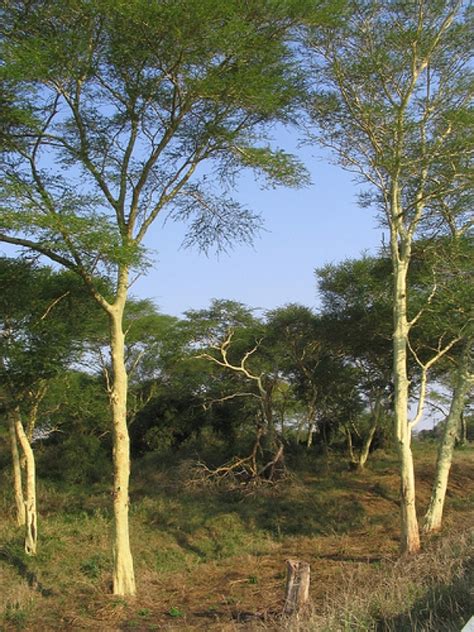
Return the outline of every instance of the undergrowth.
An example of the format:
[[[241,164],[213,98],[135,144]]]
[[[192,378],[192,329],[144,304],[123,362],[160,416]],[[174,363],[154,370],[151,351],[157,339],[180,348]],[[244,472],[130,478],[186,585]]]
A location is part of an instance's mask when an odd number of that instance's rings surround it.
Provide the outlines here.
[[[288,630],[292,632],[387,631],[458,632],[471,614],[469,586],[473,584],[472,537],[465,528],[471,514],[469,489],[474,471],[470,451],[457,454],[452,476],[453,486],[448,496],[445,533],[425,543],[422,554],[410,560],[398,558],[398,481],[393,454],[382,454],[362,473],[350,472],[342,463],[306,463],[279,485],[249,492],[207,487],[195,488],[187,486],[186,467],[165,466],[151,456],[134,465],[131,512],[131,530],[139,597],[129,600],[110,596],[112,563],[112,522],[110,489],[103,483],[87,487],[42,479],[38,486],[40,542],[37,556],[31,559],[23,553],[21,532],[14,523],[8,469],[0,471],[3,493],[0,504],[6,518],[0,524],[0,631],[125,630],[215,630],[221,632],[240,630]],[[312,563],[312,611],[297,622],[280,618],[285,582],[285,560],[292,556]],[[426,505],[432,472],[433,453],[418,454],[419,507]]]

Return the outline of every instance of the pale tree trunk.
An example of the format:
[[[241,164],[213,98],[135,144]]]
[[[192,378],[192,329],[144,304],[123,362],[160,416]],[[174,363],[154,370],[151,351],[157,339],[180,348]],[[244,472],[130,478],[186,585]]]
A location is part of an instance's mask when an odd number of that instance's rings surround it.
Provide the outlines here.
[[[372,424],[369,429],[367,436],[366,436],[360,451],[358,458],[358,469],[364,469],[367,462],[370,450],[375,433],[377,429],[378,423],[377,418],[374,417]]]
[[[24,526],[26,521],[25,512],[25,506],[22,482],[22,470],[20,461],[20,457],[18,449],[18,441],[15,426],[15,420],[14,413],[9,413],[9,429],[11,449],[12,463],[13,485],[16,510],[16,519],[18,526]]]
[[[454,389],[448,416],[445,422],[442,436],[440,442],[437,459],[435,477],[429,506],[424,518],[423,530],[427,535],[441,530],[444,504],[454,448],[468,390],[472,380],[472,375],[470,371],[471,351],[470,347],[473,342],[466,342],[459,362]]]
[[[307,420],[308,418],[308,426],[306,446],[308,450],[311,448],[313,441],[313,434],[316,429],[316,424],[315,420],[316,416],[316,409],[317,395],[313,393],[309,404],[308,413]]]
[[[343,427],[346,435],[347,443],[348,456],[350,461],[351,467],[356,467],[357,461],[354,451],[351,430],[349,425],[345,424]]]
[[[302,440],[303,430],[303,429],[305,425],[305,421],[304,419],[298,423],[296,433],[296,443],[299,445]]]
[[[394,402],[395,424],[395,435],[400,467],[400,492],[401,514],[401,553],[414,554],[420,551],[420,540],[416,511],[414,462],[411,447],[411,425],[408,417],[409,395],[409,382],[407,372],[407,360],[409,325],[407,318],[407,278],[409,257],[408,244],[402,244],[399,251],[396,236],[392,236],[392,251],[394,267],[394,300],[393,311],[394,319],[393,352]]]
[[[124,272],[121,277],[117,300],[108,313],[111,333],[111,355],[113,376],[109,391],[110,400],[113,418],[113,446],[114,484],[114,557],[113,590],[114,594],[134,596],[136,591],[133,562],[130,545],[129,526],[129,488],[130,466],[130,444],[127,423],[127,398],[128,378],[125,363],[125,336],[123,330],[123,318],[127,289],[127,276]]]
[[[313,434],[315,430],[316,426],[314,422],[310,422],[308,429],[306,445],[307,449],[311,448],[313,441]]]
[[[36,490],[35,457],[31,445],[23,426],[19,409],[17,407],[14,412],[15,417],[14,421],[16,434],[22,450],[25,460],[25,500],[24,504],[25,510],[25,539],[24,548],[27,555],[35,555],[37,550],[37,540],[38,536],[37,525]]]
[[[382,406],[380,399],[381,398],[377,398],[374,407],[372,418],[372,422],[369,428],[368,434],[366,436],[363,442],[361,450],[358,459],[358,469],[364,469],[367,462],[370,451],[371,446],[378,426],[381,418]]]

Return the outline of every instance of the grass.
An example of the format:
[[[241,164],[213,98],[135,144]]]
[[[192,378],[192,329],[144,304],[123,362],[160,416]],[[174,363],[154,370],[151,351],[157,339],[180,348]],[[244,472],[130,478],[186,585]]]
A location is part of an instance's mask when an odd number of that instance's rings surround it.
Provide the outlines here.
[[[10,516],[0,524],[0,631],[118,630],[242,630],[347,631],[459,630],[469,615],[469,586],[473,578],[472,539],[465,527],[472,518],[472,498],[468,495],[474,473],[472,449],[457,452],[447,501],[445,533],[424,544],[424,553],[410,561],[398,559],[398,532],[397,479],[394,457],[386,453],[375,457],[366,473],[349,472],[339,461],[330,466],[309,462],[276,488],[265,488],[248,495],[208,487],[193,489],[186,484],[186,468],[165,468],[151,455],[134,466],[131,514],[131,531],[139,594],[134,600],[110,596],[112,559],[110,548],[112,523],[110,495],[104,486],[96,485],[91,489],[39,482],[40,540],[37,558],[27,558],[22,551],[22,537]],[[285,560],[293,556],[312,563],[312,609],[302,621],[283,621],[277,614],[281,610],[285,578]],[[417,454],[419,507],[426,507],[433,468],[433,450]],[[7,491],[0,501],[1,507],[8,511],[12,501]],[[7,470],[2,471],[2,488],[9,490]]]
[[[302,624],[291,627],[292,632],[335,630],[404,632],[421,631],[459,631],[470,615],[474,569],[472,557],[473,543],[472,532],[461,530],[430,542],[420,556],[410,560],[387,560],[378,566],[368,569],[363,566],[344,573],[338,587],[327,590],[323,609],[309,616]]]

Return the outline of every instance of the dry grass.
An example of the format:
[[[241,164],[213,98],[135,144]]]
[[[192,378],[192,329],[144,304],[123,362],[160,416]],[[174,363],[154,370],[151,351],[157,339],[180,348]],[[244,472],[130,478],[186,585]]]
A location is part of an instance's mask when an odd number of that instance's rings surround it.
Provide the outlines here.
[[[466,615],[469,576],[472,572],[472,541],[466,528],[473,515],[468,491],[474,472],[472,450],[457,452],[447,504],[447,531],[426,545],[423,554],[410,561],[398,559],[398,531],[397,482],[393,457],[387,455],[373,462],[368,472],[357,474],[336,468],[332,473],[320,473],[316,467],[306,469],[274,489],[263,490],[249,497],[214,489],[187,490],[177,476],[150,466],[136,468],[131,518],[139,596],[126,601],[110,595],[110,499],[102,487],[90,491],[40,485],[41,539],[37,559],[26,559],[21,550],[21,537],[10,517],[0,527],[0,630],[42,631],[91,630],[102,632],[168,630],[205,630],[226,631],[289,630],[293,632],[361,630],[459,630]],[[312,569],[312,610],[300,621],[285,621],[278,616],[282,606],[285,561],[290,556],[310,561]],[[425,506],[429,492],[433,454],[429,452],[418,457],[419,506]]]
[[[345,630],[365,632],[382,630],[398,632],[415,630],[419,632],[459,631],[468,617],[469,607],[472,602],[472,590],[474,571],[472,556],[474,543],[471,531],[461,530],[429,543],[422,554],[413,559],[387,560],[375,567],[363,566],[342,572],[339,583],[328,587],[323,603],[301,621],[288,626],[290,632],[334,631]]]

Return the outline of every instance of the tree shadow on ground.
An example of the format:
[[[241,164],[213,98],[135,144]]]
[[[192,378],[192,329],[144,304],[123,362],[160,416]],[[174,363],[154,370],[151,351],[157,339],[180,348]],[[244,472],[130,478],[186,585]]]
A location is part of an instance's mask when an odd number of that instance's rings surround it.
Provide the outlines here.
[[[290,489],[282,489],[270,495],[258,491],[250,496],[244,494],[229,494],[224,491],[208,490],[195,490],[192,494],[184,493],[177,495],[166,494],[153,506],[148,509],[149,522],[162,528],[171,529],[175,528],[191,533],[202,526],[210,519],[214,520],[220,515],[234,514],[247,526],[265,532],[274,537],[289,536],[313,536],[317,534],[343,534],[363,525],[366,518],[365,508],[354,493],[341,493],[336,502],[333,497],[318,493],[295,496]]]
[[[29,569],[27,563],[23,560],[23,556],[17,549],[16,542],[11,542],[0,548],[0,560],[6,563],[17,571],[20,576],[26,581],[29,587],[41,594],[41,596],[46,597],[52,596],[55,592],[50,588],[46,588],[38,579],[36,573]]]

